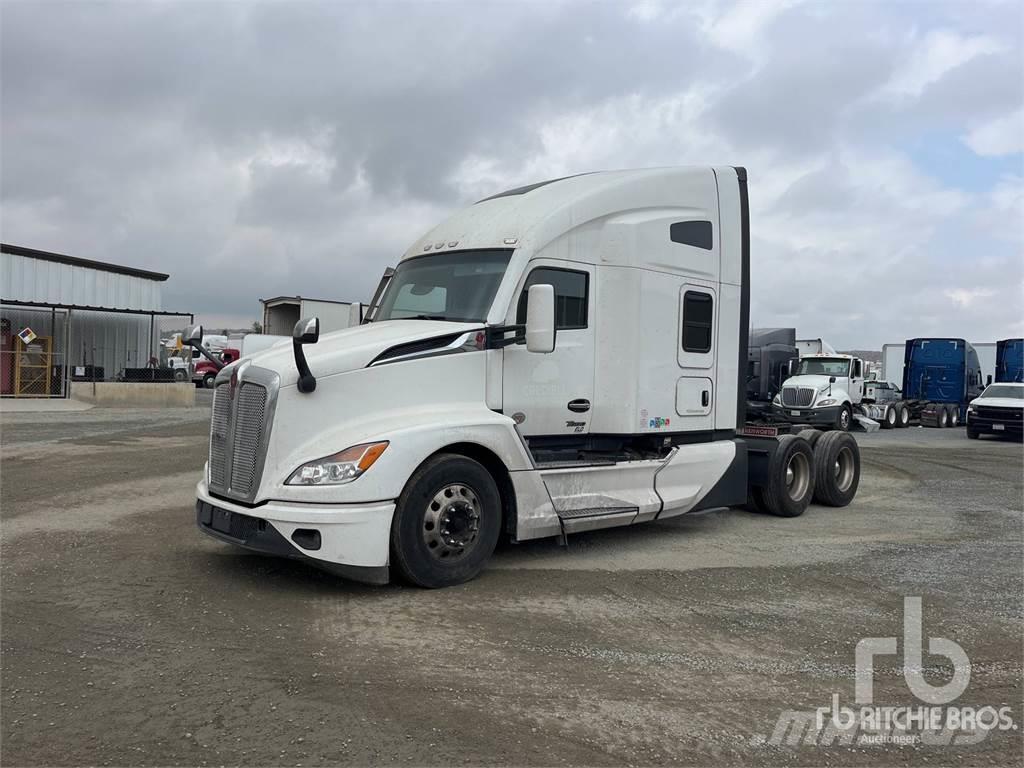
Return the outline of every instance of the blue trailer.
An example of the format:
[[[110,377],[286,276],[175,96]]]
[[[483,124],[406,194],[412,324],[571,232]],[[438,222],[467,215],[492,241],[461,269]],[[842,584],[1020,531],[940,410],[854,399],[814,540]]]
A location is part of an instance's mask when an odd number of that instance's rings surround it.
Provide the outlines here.
[[[980,394],[985,385],[977,353],[971,344],[962,339],[952,338],[918,338],[905,341],[902,402],[906,409],[908,421],[916,420],[923,426],[945,427],[958,425],[963,421],[967,404]]]
[[[1018,382],[1024,381],[1024,339],[1020,338],[997,340],[996,349],[995,381],[999,383]]]

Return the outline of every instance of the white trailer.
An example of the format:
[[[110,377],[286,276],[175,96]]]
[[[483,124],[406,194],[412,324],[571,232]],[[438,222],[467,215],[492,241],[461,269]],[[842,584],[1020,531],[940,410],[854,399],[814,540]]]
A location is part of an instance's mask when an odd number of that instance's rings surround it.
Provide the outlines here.
[[[320,320],[322,331],[327,332],[344,329],[360,323],[363,319],[367,305],[357,302],[351,302],[322,299],[314,299],[298,296],[280,296],[268,299],[260,299],[263,306],[263,334],[290,337],[292,330],[300,318],[317,316]]]
[[[856,442],[846,433],[817,434],[817,441],[745,423],[750,240],[745,170],[722,167],[656,169],[585,174],[507,191],[460,212],[416,241],[386,278],[367,323],[321,336],[316,317],[298,322],[290,349],[277,346],[224,368],[216,378],[208,465],[197,486],[196,521],[202,533],[258,552],[298,558],[360,580],[384,583],[392,570],[417,585],[435,587],[463,582],[480,572],[502,534],[514,543],[746,504],[782,516],[802,515],[812,497],[837,507],[850,503],[857,489],[860,463]]]

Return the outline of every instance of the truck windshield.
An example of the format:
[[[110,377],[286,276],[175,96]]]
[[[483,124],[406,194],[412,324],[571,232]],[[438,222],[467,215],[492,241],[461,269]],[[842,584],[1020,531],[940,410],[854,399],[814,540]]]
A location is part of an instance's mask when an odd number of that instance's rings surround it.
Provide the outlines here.
[[[512,254],[512,249],[466,251],[418,256],[405,260],[398,265],[380,301],[379,308],[372,318],[374,322],[399,319],[429,319],[468,322],[484,322]]]
[[[801,359],[794,375],[822,375],[842,377],[848,376],[851,360],[842,358],[819,358],[805,358]]]
[[[994,384],[986,388],[981,396],[987,398],[1003,398],[1024,399],[1024,387],[1017,387],[1005,385]]]

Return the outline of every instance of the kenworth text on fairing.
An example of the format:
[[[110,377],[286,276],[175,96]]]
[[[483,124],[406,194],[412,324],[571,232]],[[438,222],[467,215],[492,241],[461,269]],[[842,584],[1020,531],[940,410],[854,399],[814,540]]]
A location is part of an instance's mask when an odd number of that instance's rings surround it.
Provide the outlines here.
[[[847,505],[856,493],[860,468],[858,448],[849,434],[831,433],[812,443],[779,427],[745,427],[745,393],[749,296],[749,237],[746,172],[720,166],[592,173],[514,189],[476,203],[420,238],[382,281],[363,325],[320,336],[316,317],[298,322],[290,348],[275,347],[226,367],[216,376],[208,466],[197,487],[197,525],[214,538],[266,553],[296,557],[359,580],[385,583],[393,570],[415,584],[432,587],[462,582],[478,574],[502,535],[519,542],[747,504],[784,517],[802,514],[813,497],[833,506]]]

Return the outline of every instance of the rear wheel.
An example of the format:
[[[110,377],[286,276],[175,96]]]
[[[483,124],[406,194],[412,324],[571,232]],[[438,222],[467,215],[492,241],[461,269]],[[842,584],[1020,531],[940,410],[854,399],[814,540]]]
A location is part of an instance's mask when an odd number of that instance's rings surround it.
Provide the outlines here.
[[[851,435],[839,432],[831,432],[823,436],[814,449],[815,469],[815,484],[814,499],[827,506],[840,507],[848,505],[855,496],[859,484],[860,468],[859,448],[856,441]]]
[[[898,422],[897,407],[890,407],[886,409],[883,419],[879,422],[882,429],[892,429],[896,427]]]
[[[909,426],[910,418],[910,413],[908,408],[905,403],[901,403],[896,406],[897,411],[896,422],[897,428],[906,428]]]
[[[959,427],[959,408],[956,406],[947,406],[948,420],[948,427]]]
[[[943,428],[949,426],[949,415],[945,406],[938,406],[935,418],[937,428]]]
[[[501,521],[501,499],[494,479],[482,465],[466,457],[450,454],[441,454],[427,460],[411,477],[397,503],[391,530],[391,547],[392,561],[407,580],[421,587],[434,588],[448,586],[468,581],[477,576],[494,550],[500,533]]]
[[[816,429],[805,429],[797,433],[797,437],[801,439],[807,440],[813,449],[817,441],[819,440],[823,433]]]
[[[768,473],[769,483],[767,487],[755,488],[751,490],[759,495],[765,512],[781,517],[795,517],[803,514],[813,497],[814,489],[814,454],[808,441],[793,435],[787,435],[779,438],[777,449],[770,458]]]

